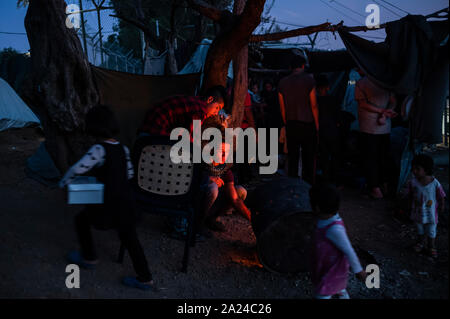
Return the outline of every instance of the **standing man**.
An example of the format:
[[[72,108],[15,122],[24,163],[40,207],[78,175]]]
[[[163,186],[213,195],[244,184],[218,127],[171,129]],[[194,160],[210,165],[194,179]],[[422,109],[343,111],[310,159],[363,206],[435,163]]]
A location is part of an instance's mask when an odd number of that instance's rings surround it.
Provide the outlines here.
[[[286,132],[288,151],[288,175],[294,178],[298,176],[299,149],[301,146],[302,162],[302,178],[308,183],[313,184],[315,176],[315,158],[317,143],[317,134],[319,127],[319,114],[316,96],[315,83],[314,78],[305,72],[305,59],[300,56],[295,56],[291,63],[292,74],[282,79],[279,84],[279,96],[280,108],[284,124],[286,127]]]
[[[226,90],[221,86],[216,86],[206,90],[204,95],[200,96],[172,96],[158,103],[155,107],[148,111],[139,132],[142,136],[144,134],[162,136],[170,136],[172,130],[176,128],[184,128],[189,130],[192,137],[193,124],[193,120],[198,120],[203,121],[210,116],[217,115],[224,105]]]
[[[319,134],[319,165],[322,172],[322,178],[326,181],[335,185],[337,185],[337,174],[339,162],[339,122],[340,106],[337,100],[334,96],[329,95],[330,85],[328,78],[325,74],[320,74],[315,78],[316,82],[316,89],[318,94],[317,98],[319,110],[319,124],[321,128]]]

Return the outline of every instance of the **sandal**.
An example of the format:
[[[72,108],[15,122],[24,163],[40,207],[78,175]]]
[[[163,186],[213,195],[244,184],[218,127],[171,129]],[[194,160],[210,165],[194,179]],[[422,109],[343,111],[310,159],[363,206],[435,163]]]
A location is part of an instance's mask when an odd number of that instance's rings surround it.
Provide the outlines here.
[[[135,277],[124,277],[122,281],[122,283],[126,286],[130,287],[135,288],[146,291],[151,290],[155,292],[156,292],[159,290],[154,286],[153,281],[149,284],[141,282]]]

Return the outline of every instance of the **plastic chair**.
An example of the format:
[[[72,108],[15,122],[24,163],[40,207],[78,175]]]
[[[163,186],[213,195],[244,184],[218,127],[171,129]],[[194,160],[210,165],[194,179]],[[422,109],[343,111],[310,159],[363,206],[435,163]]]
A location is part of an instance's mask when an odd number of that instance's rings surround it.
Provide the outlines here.
[[[181,271],[187,273],[187,268],[189,256],[189,247],[195,245],[195,200],[198,193],[200,183],[199,170],[198,165],[191,163],[184,163],[176,164],[171,161],[170,154],[170,148],[178,141],[172,141],[167,137],[144,136],[139,138],[136,142],[132,152],[132,159],[136,172],[134,179],[134,194],[136,201],[137,209],[144,212],[172,217],[177,216],[186,218],[188,222],[188,226]],[[118,262],[122,264],[126,248],[121,245],[119,253]]]

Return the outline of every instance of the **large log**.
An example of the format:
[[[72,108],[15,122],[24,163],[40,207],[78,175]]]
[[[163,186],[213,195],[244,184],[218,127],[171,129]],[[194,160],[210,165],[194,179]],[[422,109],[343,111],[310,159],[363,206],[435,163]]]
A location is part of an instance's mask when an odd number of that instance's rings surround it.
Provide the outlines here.
[[[308,262],[309,246],[314,223],[314,219],[309,201],[309,184],[297,178],[279,177],[258,187],[253,191],[249,193],[247,203],[252,212],[252,225],[257,241],[257,250],[261,264],[270,271],[293,274],[308,271]]]

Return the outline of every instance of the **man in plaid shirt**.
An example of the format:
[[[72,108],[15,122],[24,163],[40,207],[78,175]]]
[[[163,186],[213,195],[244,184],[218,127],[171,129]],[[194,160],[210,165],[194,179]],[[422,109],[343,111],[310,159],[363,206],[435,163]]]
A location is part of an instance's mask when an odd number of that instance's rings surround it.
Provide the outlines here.
[[[192,135],[193,120],[198,120],[202,121],[208,117],[215,115],[224,107],[224,95],[225,89],[220,86],[215,86],[207,90],[203,97],[181,96],[172,96],[160,102],[146,114],[144,122],[139,131],[139,133],[162,136],[170,136],[172,130],[176,128],[184,128],[189,130]]]

